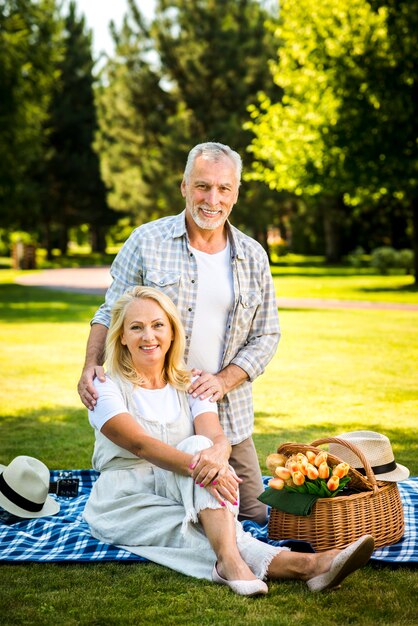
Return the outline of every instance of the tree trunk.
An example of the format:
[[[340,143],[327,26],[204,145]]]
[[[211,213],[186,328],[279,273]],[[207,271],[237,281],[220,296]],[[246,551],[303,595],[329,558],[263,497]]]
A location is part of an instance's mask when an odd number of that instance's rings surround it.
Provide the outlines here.
[[[53,250],[51,235],[51,225],[49,221],[46,221],[44,227],[45,225],[45,247],[47,252],[46,257],[48,261],[52,261],[53,259],[52,248]]]
[[[415,285],[418,285],[418,197],[412,199],[411,205],[412,213],[413,228],[412,239],[412,247],[414,254],[414,265]]]
[[[104,227],[97,224],[90,224],[90,236],[91,242],[92,252],[101,253],[106,253],[106,237],[105,239],[106,230]]]
[[[322,206],[323,222],[325,245],[325,255],[327,263],[336,263],[340,262],[342,258],[341,237],[341,229],[345,216],[343,208],[344,204],[342,198],[325,198]]]
[[[60,246],[60,250],[62,255],[67,255],[68,251],[69,237],[68,231],[68,227],[64,224],[63,223],[61,227]]]

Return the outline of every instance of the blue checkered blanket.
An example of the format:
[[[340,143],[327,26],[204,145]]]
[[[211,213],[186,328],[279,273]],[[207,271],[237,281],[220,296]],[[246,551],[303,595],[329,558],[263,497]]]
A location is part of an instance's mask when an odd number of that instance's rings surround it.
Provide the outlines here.
[[[79,495],[74,498],[58,497],[61,507],[58,515],[28,520],[14,517],[4,511],[0,511],[0,561],[9,562],[26,561],[53,562],[70,561],[74,562],[107,561],[146,561],[143,558],[109,544],[98,541],[91,536],[88,526],[82,518],[83,510],[93,484],[98,477],[98,473],[92,470],[72,470],[72,477],[79,479]],[[405,535],[399,543],[375,551],[371,560],[377,563],[395,563],[410,564],[418,562],[418,476],[398,484],[405,513]],[[244,524],[244,529],[260,540],[277,545],[289,545],[301,551],[312,551],[309,545],[302,542],[275,542],[267,539],[267,525],[263,526],[247,521]],[[62,472],[52,471],[51,480],[55,482]],[[270,477],[264,477],[265,486]]]

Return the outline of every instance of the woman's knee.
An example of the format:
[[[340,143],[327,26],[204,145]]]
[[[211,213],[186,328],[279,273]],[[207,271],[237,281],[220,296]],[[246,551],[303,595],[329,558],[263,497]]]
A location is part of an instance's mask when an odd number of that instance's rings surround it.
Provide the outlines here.
[[[202,435],[194,435],[183,440],[177,445],[177,449],[193,454],[194,454],[213,445],[213,442],[208,438]]]

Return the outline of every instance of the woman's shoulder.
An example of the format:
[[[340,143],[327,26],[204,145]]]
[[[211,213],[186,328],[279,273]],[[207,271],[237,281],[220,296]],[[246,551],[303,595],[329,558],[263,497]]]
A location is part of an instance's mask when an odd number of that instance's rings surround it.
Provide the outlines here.
[[[93,382],[94,385],[99,393],[102,392],[102,393],[106,391],[121,392],[124,387],[123,381],[116,377],[106,372],[105,375],[105,380],[103,381],[96,377]]]
[[[112,377],[109,373],[105,372],[105,379],[104,381],[100,380],[97,376],[94,379],[93,384],[98,388],[105,385],[114,385],[116,384]]]

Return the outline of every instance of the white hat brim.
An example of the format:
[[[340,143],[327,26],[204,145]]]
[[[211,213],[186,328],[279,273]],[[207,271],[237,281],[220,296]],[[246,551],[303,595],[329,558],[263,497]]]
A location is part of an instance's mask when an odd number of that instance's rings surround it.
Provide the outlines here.
[[[60,504],[47,494],[45,502],[41,510],[36,512],[28,511],[18,506],[12,502],[0,491],[0,507],[1,507],[8,512],[16,516],[23,518],[35,518],[54,515],[60,511]],[[6,465],[0,463],[0,474],[8,467]]]
[[[0,492],[0,505],[3,509],[12,514],[19,517],[24,518],[35,518],[54,515],[59,512],[60,508],[60,504],[51,497],[47,496],[45,503],[41,510],[37,512],[28,511],[19,507],[13,503],[7,498],[2,494]]]
[[[402,465],[397,463],[396,465],[396,469],[386,474],[376,474],[375,477],[377,481],[396,482],[400,482],[407,479],[410,475],[409,469]]]

